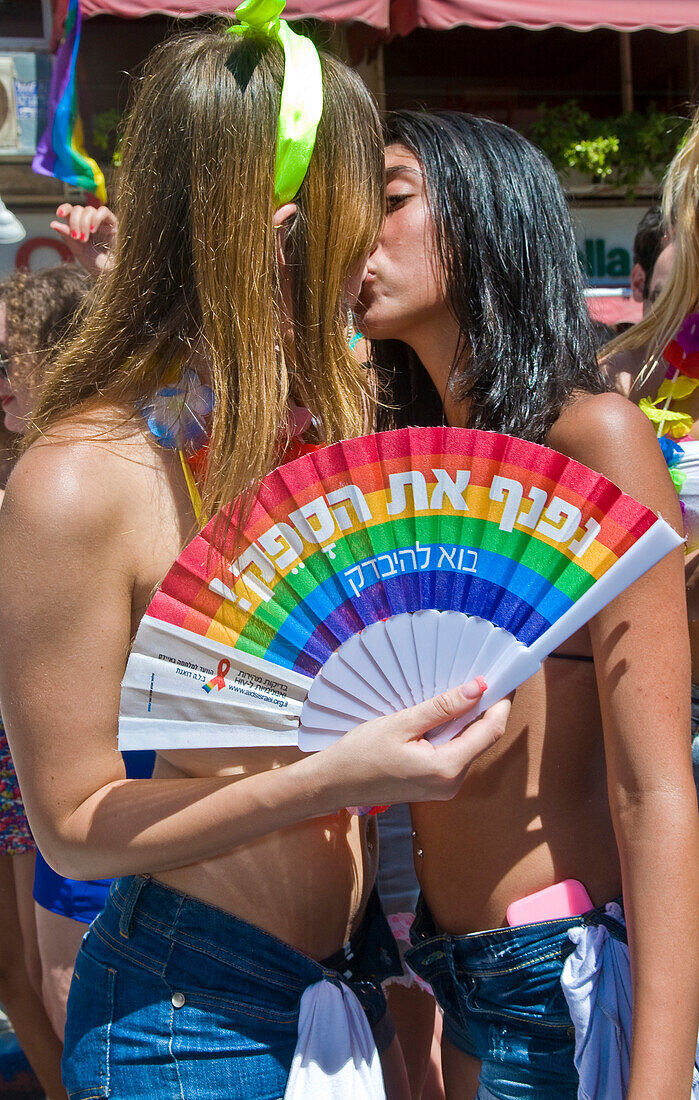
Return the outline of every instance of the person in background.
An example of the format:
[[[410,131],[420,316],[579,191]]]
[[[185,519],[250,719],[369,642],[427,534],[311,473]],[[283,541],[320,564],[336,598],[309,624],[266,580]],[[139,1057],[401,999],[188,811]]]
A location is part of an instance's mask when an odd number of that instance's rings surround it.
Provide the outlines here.
[[[414,853],[422,894],[406,960],[432,987],[444,1012],[443,1061],[447,1097],[456,1100],[574,1100],[590,1086],[579,1079],[571,1001],[561,983],[570,931],[598,928],[612,955],[627,936],[633,980],[633,1023],[619,1012],[631,1041],[626,1100],[689,1097],[699,1021],[698,924],[699,828],[686,734],[689,723],[689,656],[680,551],[675,551],[627,589],[545,661],[541,670],[515,691],[506,739],[474,763],[454,801],[413,803]],[[649,424],[636,407],[608,389],[598,367],[569,212],[555,172],[543,156],[517,132],[484,118],[452,113],[397,112],[386,119],[387,216],[378,246],[369,260],[357,318],[387,389],[384,419],[393,426],[436,423],[501,432],[544,444],[599,472],[680,528],[677,498]],[[589,894],[589,910],[511,928],[505,924],[509,905],[569,879],[579,880]],[[593,1076],[612,1067],[594,1039],[586,1047]],[[596,1031],[608,1016],[599,1007],[590,1018]],[[608,1052],[621,1047],[610,1036]]]
[[[661,245],[665,234],[660,207],[656,205],[648,209],[638,224],[633,243],[633,265],[630,276],[632,295],[635,301],[643,303],[644,315],[649,301],[650,280],[655,263],[661,250]]]
[[[660,205],[649,208],[639,224],[634,240],[633,251],[634,264],[631,274],[631,286],[634,299],[642,303],[643,320],[649,315],[671,272],[675,249],[671,231],[666,226]],[[616,391],[637,402],[655,392],[662,378],[646,372],[640,377],[646,358],[646,348],[634,347],[615,355],[610,361],[605,357],[605,373],[611,385]],[[603,344],[609,343],[615,335],[611,332]]]
[[[56,209],[56,217],[49,225],[70,249],[76,259],[90,275],[96,278],[110,270],[113,262],[113,252],[118,226],[117,220],[111,209],[106,206],[95,207],[63,203]]]
[[[43,379],[55,346],[67,332],[92,283],[80,268],[70,264],[33,272],[18,272],[0,283],[0,307],[4,312],[7,358],[6,377],[0,379],[0,388],[9,438],[14,439],[13,460],[17,458],[17,441],[30,424],[32,412],[38,402]],[[111,880],[74,880],[59,875],[50,867],[37,848],[34,860],[33,885],[35,937],[38,949],[35,971],[44,1006],[58,1038],[63,1041],[68,994],[76,956],[86,927],[103,908]],[[128,774],[135,778],[151,775],[154,757],[152,753],[127,753],[125,759]]]
[[[419,886],[413,862],[413,833],[409,805],[393,805],[378,818],[379,838],[379,862],[377,884],[380,898],[400,953],[402,973],[386,980],[384,988],[406,1064],[412,1100],[444,1100],[440,1044],[442,1028],[441,1014],[437,1011],[433,990],[411,968],[405,960],[406,951],[410,948],[409,930],[413,920],[419,893]]]
[[[4,731],[0,722],[0,921],[0,1001],[4,1004],[20,1044],[49,1098],[66,1097],[60,1074],[61,1041],[52,1028],[51,987],[47,959],[42,961],[42,939],[52,955],[56,955],[56,944],[42,936],[41,912],[32,899],[37,864],[42,864],[25,817],[18,784]],[[18,449],[10,443],[25,431],[38,397],[49,351],[65,331],[90,283],[85,274],[71,264],[33,273],[18,272],[0,281],[0,398],[3,414],[3,474],[8,477]],[[76,941],[69,964],[71,971],[78,945]]]
[[[656,272],[666,253],[671,251],[672,266],[652,309],[640,324],[608,345],[601,360],[610,377],[619,379],[619,367],[633,357],[641,364],[629,393],[652,421],[680,499],[686,537],[685,574],[692,662],[692,755],[695,781],[699,797],[699,154],[699,114],[697,110],[686,139],[670,165],[663,192],[663,213],[666,238],[671,241],[656,263]]]

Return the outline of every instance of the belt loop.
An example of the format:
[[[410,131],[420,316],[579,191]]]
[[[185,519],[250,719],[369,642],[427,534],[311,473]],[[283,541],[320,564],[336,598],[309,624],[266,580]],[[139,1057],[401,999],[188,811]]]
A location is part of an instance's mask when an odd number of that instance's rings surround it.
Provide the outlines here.
[[[137,875],[132,878],[131,883],[126,894],[123,908],[119,922],[119,931],[121,936],[129,939],[132,933],[133,916],[135,908],[142,890],[149,880],[149,875]]]
[[[605,909],[599,908],[585,915],[583,923],[589,926],[597,927],[601,926],[605,927],[609,934],[622,943],[628,944],[627,932],[625,924],[611,916]]]
[[[613,917],[606,913],[600,916],[599,923],[605,926],[610,935],[622,943],[627,944],[628,942],[627,931],[625,925],[618,921]]]
[[[454,943],[452,937],[448,935],[443,935],[443,950],[448,971],[450,976],[454,982],[458,983],[459,980],[457,975],[454,954]]]

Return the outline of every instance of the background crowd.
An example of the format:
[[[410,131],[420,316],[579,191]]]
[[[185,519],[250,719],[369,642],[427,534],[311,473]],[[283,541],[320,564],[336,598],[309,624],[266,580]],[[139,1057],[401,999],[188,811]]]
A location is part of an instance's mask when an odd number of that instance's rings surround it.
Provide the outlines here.
[[[160,48],[140,89],[126,135],[116,211],[63,204],[53,225],[79,262],[9,277],[0,284],[0,370],[2,485],[11,477],[2,552],[14,554],[3,585],[3,705],[21,780],[0,726],[0,1000],[48,1098],[88,1096],[95,989],[112,964],[104,946],[120,933],[130,941],[122,1033],[113,1028],[113,1047],[141,1054],[118,1057],[115,1096],[147,1088],[167,1038],[147,1010],[157,997],[136,962],[161,949],[143,939],[155,916],[188,897],[199,931],[239,937],[252,959],[269,949],[253,932],[281,939],[294,1000],[299,956],[344,974],[337,953],[368,938],[384,944],[392,963],[370,973],[378,992],[363,1002],[382,1061],[387,1096],[405,1099],[520,1097],[535,1083],[537,1100],[578,1096],[570,1017],[551,967],[572,922],[534,933],[503,926],[509,903],[564,877],[584,881],[592,901],[588,921],[624,943],[624,910],[636,995],[628,1097],[690,1096],[697,1029],[697,814],[689,762],[699,791],[699,373],[679,376],[664,352],[674,342],[699,359],[699,117],[668,171],[663,204],[642,218],[634,246],[633,292],[643,303],[643,322],[601,346],[587,312],[570,219],[558,180],[542,153],[506,127],[468,115],[401,112],[384,120],[381,141],[373,106],[353,75],[323,54],[324,112],[308,177],[299,191],[271,210],[257,195],[270,163],[282,71],[277,54],[230,41],[212,31]],[[312,410],[311,446],[375,428],[444,423],[500,431],[552,446],[602,473],[684,530],[686,553],[663,562],[566,643],[499,711],[485,716],[470,746],[460,737],[426,777],[402,740],[375,746],[364,732],[309,782],[294,756],[245,762],[231,779],[226,761],[142,755],[114,764],[114,710],[125,651],[151,590],[197,527],[176,456],[155,447],[137,413],[184,356],[217,395],[202,494],[208,514],[273,463],[288,400]],[[110,655],[91,689],[69,706],[58,681],[76,676],[72,655],[34,695],[22,669],[44,661],[51,645],[91,652],[84,638],[98,626]],[[282,1095],[296,1039],[236,1022],[236,1026],[269,1060],[234,1087],[267,1098]],[[89,612],[75,594],[91,568],[101,581],[124,564],[130,584]],[[142,541],[107,552],[90,533],[113,514]],[[52,612],[40,610],[56,574],[79,546],[85,553]],[[68,541],[55,531],[81,509],[71,481],[94,503]],[[379,821],[344,817],[344,805],[395,803]],[[199,1051],[182,1056],[182,1095],[196,1096]],[[209,1010],[198,1026],[210,1056],[225,1029]],[[67,995],[83,934],[97,917],[78,962],[84,990],[74,990],[66,1033]],[[219,144],[220,97],[244,121]],[[49,635],[36,649],[17,622],[42,616]],[[223,1083],[239,1072],[240,1046],[221,1067]],[[524,1018],[529,1024],[502,1056],[504,1034]],[[252,112],[244,94],[248,81],[259,80],[259,105]],[[212,165],[238,159],[228,178],[212,181]],[[136,1032],[153,1024],[152,1050],[139,1049]],[[509,979],[503,960],[528,972],[524,984]],[[437,724],[434,714],[410,718],[421,731]],[[22,804],[21,786],[42,849],[39,853]],[[453,706],[466,717],[477,687]],[[356,329],[366,338],[351,356],[348,339]],[[176,1095],[159,1077],[156,1096]],[[350,128],[357,148],[339,147]],[[176,983],[193,964],[182,956]],[[260,1012],[263,995],[245,990]],[[299,884],[305,864],[317,872]]]

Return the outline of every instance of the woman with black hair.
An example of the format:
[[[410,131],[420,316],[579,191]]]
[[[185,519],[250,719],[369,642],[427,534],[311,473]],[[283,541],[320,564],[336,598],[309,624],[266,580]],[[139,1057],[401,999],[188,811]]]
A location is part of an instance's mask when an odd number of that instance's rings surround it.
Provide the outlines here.
[[[444,1011],[443,1063],[448,1098],[570,1100],[579,1095],[634,1100],[689,1097],[697,1029],[698,960],[682,949],[697,942],[697,816],[687,742],[689,661],[680,551],[675,551],[619,597],[549,659],[515,694],[506,736],[474,765],[453,802],[413,804],[414,854],[422,894],[407,960],[433,987]],[[362,294],[361,329],[373,342],[374,360],[388,391],[383,427],[439,423],[504,432],[553,447],[603,474],[680,528],[676,497],[651,427],[635,406],[607,390],[596,364],[594,340],[566,202],[550,163],[521,136],[502,125],[465,115],[400,112],[387,120],[387,218],[380,243],[370,259]],[[618,940],[626,938],[620,909],[604,908],[623,893],[634,993],[630,1075],[617,1091],[578,1091],[579,1052],[560,981],[572,926],[607,925]],[[590,894],[591,912],[515,927],[504,927],[510,903],[568,879],[580,880]]]

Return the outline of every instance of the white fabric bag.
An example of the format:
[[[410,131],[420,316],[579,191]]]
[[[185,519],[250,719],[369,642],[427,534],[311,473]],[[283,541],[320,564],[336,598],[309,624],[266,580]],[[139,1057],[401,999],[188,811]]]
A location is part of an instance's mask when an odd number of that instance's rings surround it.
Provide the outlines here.
[[[625,1100],[629,1081],[632,1011],[632,994],[629,951],[627,945],[614,937],[604,925],[587,926],[569,928],[568,937],[575,945],[575,951],[566,959],[561,976],[561,983],[575,1029],[575,1065],[579,1075],[578,1100]],[[606,914],[625,927],[621,909],[615,902],[606,905]],[[695,1064],[691,1100],[699,1100],[699,1067]]]
[[[301,997],[297,1044],[283,1100],[386,1100],[380,1059],[367,1018],[356,995],[348,986],[323,980],[308,987]]]

